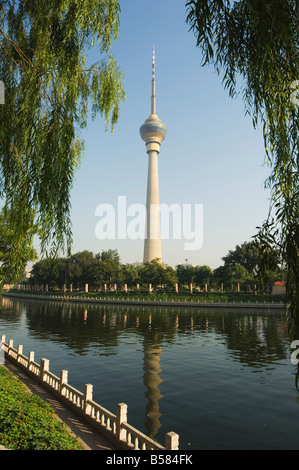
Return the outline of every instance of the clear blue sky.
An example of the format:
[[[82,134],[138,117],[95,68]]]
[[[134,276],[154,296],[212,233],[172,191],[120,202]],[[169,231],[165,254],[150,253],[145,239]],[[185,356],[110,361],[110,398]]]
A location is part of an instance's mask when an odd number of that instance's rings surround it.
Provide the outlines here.
[[[264,164],[265,156],[262,132],[253,129],[251,118],[245,115],[242,98],[232,100],[224,89],[221,80],[212,67],[201,67],[201,52],[196,46],[196,39],[186,23],[185,0],[120,0],[121,10],[119,39],[113,47],[113,52],[125,76],[126,101],[121,105],[119,122],[113,134],[105,132],[105,122],[99,117],[89,122],[88,129],[83,132],[86,148],[85,155],[76,176],[72,193],[73,253],[87,249],[96,253],[110,248],[117,249],[124,264],[143,260],[143,240],[99,240],[94,233],[99,218],[95,215],[96,206],[103,203],[112,204],[117,209],[118,196],[126,196],[128,205],[135,203],[145,204],[147,177],[147,156],[145,146],[139,135],[139,129],[150,113],[152,46],[156,48],[156,80],[157,114],[167,127],[168,134],[161,147],[159,158],[160,203],[171,204],[203,204],[203,244],[200,250],[184,251],[185,240],[162,240],[162,254],[164,262],[174,267],[178,263],[184,263],[186,259],[194,265],[210,265],[213,269],[223,264],[221,258],[237,245],[250,240],[267,215],[270,194],[264,188],[264,182],[269,173],[269,168]],[[96,60],[101,57],[93,53]]]

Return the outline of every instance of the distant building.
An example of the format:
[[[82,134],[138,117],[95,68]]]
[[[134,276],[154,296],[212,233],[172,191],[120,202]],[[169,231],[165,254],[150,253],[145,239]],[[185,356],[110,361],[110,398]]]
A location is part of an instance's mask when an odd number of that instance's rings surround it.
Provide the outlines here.
[[[191,267],[195,267],[195,265],[186,263],[180,263],[176,265],[175,266],[176,271],[178,267],[181,266],[185,267],[186,269],[186,267],[190,268]]]
[[[136,261],[132,263],[134,267],[138,267],[143,265],[143,263],[139,261]]]
[[[278,282],[275,282],[273,287],[272,290],[272,294],[275,295],[282,295],[286,293],[286,289],[285,282],[281,281],[276,281]]]

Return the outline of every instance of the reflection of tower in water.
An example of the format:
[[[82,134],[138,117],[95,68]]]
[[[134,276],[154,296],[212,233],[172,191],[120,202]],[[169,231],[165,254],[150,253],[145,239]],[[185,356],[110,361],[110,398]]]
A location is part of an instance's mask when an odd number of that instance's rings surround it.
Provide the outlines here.
[[[152,438],[157,434],[160,427],[161,427],[160,418],[161,414],[159,408],[159,400],[163,397],[158,387],[163,381],[159,375],[161,373],[160,362],[160,357],[162,352],[162,348],[159,344],[159,340],[153,342],[153,339],[149,340],[146,336],[144,339],[144,369],[143,382],[146,388],[145,395],[148,401],[146,407],[146,419],[145,426],[147,431],[147,435]]]
[[[160,362],[161,353],[163,349],[161,345],[161,336],[152,329],[152,315],[149,315],[143,338],[144,359],[143,368],[143,383],[146,389],[145,396],[147,400],[146,409],[146,419],[145,423],[146,433],[149,437],[154,438],[157,434],[161,426],[160,420],[161,414],[159,408],[159,401],[163,396],[159,390],[159,386],[163,381],[159,375],[161,373]],[[103,312],[102,320],[103,324],[107,324],[107,320],[110,325],[114,327],[118,324],[117,319],[118,315],[114,312],[110,315]],[[122,313],[122,320],[121,322],[122,328],[126,329],[128,318],[127,311]],[[86,322],[88,312],[86,308],[83,311],[83,321]],[[135,320],[136,329],[140,327],[140,320],[138,315]],[[68,312],[71,313],[71,308]]]

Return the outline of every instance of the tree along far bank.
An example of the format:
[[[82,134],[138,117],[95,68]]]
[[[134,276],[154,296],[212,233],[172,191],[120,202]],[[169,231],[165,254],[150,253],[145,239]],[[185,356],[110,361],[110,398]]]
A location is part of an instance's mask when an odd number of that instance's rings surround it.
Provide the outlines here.
[[[74,290],[84,290],[87,283],[89,291],[103,290],[105,285],[108,289],[113,288],[115,284],[120,288],[125,285],[129,290],[137,287],[148,289],[150,283],[153,290],[162,290],[171,291],[177,288],[189,290],[194,289],[198,291],[213,290],[252,292],[257,291],[267,293],[271,292],[273,286],[276,281],[285,281],[286,272],[277,260],[276,266],[268,272],[267,283],[263,284],[257,269],[258,259],[258,253],[254,246],[253,242],[247,242],[237,246],[222,258],[224,265],[214,269],[207,265],[199,266],[180,264],[174,268],[160,264],[157,260],[147,263],[138,265],[128,263],[122,264],[117,250],[110,250],[95,254],[87,250],[76,253],[67,258],[49,259],[43,259],[35,263],[32,268],[30,277],[26,282],[33,285],[47,285],[49,290],[61,290],[64,285],[67,290],[71,284]]]

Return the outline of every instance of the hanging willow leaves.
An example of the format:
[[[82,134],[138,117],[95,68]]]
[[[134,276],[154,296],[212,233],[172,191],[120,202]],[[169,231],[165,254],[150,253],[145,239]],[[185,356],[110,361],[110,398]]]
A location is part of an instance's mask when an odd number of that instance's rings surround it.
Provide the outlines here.
[[[257,245],[261,247],[261,259],[260,274],[266,273],[272,257],[277,256],[277,249],[286,266],[287,272],[288,315],[290,328],[295,336],[299,334],[299,291],[298,287],[299,275],[299,196],[298,192],[299,106],[297,96],[299,81],[299,0],[241,0],[237,1],[221,0],[191,0],[186,2],[187,14],[187,22],[196,37],[196,44],[203,52],[203,64],[213,64],[218,72],[223,74],[223,82],[231,97],[241,92],[246,112],[251,116],[255,127],[261,124],[263,129],[266,155],[270,168],[270,174],[266,184],[271,190],[271,200],[269,214],[256,237]],[[236,85],[241,81],[240,90]]]
[[[37,234],[38,229],[34,224],[34,212],[29,208],[30,214],[28,217],[28,222],[29,222],[27,231],[19,242],[18,255],[19,253],[18,262],[20,268],[17,273],[15,268],[16,264],[15,255],[15,235],[11,227],[10,220],[14,218],[14,214],[10,211],[5,211],[3,208],[0,214],[0,258],[1,262],[0,269],[0,288],[5,283],[13,283],[16,279],[16,275],[25,270],[28,261],[35,261],[37,258],[37,253],[33,246],[33,237]]]
[[[74,175],[85,147],[78,130],[86,126],[89,110],[94,119],[98,113],[105,119],[107,129],[113,129],[117,121],[120,103],[125,97],[122,84],[123,76],[110,51],[112,44],[118,37],[120,8],[117,0],[40,0],[12,1],[0,1],[0,79],[5,83],[5,104],[0,106],[1,119],[0,132],[0,197],[7,209],[13,209],[10,224],[14,237],[14,262],[17,267],[23,239],[26,235],[34,213],[34,224],[38,225],[42,251],[50,250],[52,256],[60,249],[70,249],[72,238],[70,214],[70,194]],[[97,50],[98,62],[92,65],[87,64],[90,48]]]

